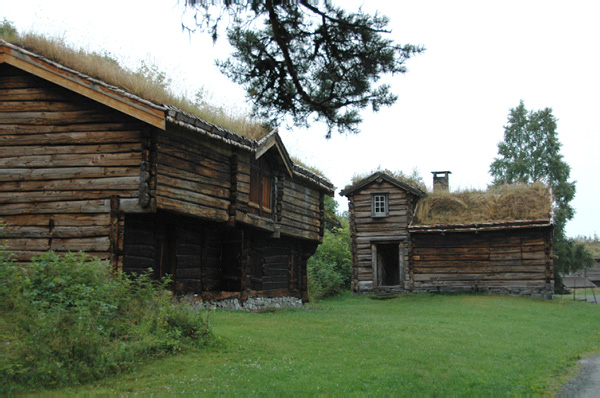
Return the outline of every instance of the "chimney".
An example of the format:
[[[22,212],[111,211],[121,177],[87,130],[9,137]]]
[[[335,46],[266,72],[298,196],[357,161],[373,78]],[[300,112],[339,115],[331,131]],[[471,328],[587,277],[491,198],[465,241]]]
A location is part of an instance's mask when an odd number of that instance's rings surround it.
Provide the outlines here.
[[[433,177],[433,191],[435,192],[440,191],[444,191],[449,192],[449,177],[450,171],[432,171]]]

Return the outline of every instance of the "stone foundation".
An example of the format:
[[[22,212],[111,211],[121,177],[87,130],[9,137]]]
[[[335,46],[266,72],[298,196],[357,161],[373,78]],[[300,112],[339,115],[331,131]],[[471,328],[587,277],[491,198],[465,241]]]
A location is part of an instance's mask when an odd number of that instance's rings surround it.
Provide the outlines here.
[[[272,298],[250,297],[245,301],[241,301],[237,298],[200,302],[195,303],[199,308],[210,309],[222,309],[242,311],[253,312],[260,312],[284,308],[304,308],[303,302],[300,298],[292,297],[278,297]]]

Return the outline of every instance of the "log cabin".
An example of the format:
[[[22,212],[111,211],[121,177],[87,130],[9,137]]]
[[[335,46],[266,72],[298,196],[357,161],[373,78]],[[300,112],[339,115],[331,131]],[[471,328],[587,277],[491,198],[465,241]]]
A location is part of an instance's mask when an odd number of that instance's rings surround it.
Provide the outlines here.
[[[171,274],[176,292],[196,293],[203,299],[291,296],[308,301],[306,262],[316,249],[324,233],[324,195],[333,195],[334,188],[328,180],[293,162],[277,132],[273,131],[259,139],[250,139],[205,121],[173,106],[155,103],[4,41],[0,41],[0,212],[1,234],[19,262],[25,262],[47,250],[59,252],[82,251],[109,262],[116,268],[132,274],[150,269],[156,278]]]
[[[484,203],[494,215],[490,217],[477,209],[469,214],[464,210],[466,198],[454,198],[449,192],[443,192],[437,198],[379,171],[342,190],[341,194],[348,197],[352,248],[353,292],[397,293],[410,292],[482,292],[542,297],[550,297],[553,291],[552,224],[550,213],[550,197],[547,189],[536,186],[523,190],[531,195],[523,198],[511,197],[510,202],[522,202],[527,207],[541,208],[541,215],[518,209],[528,217],[521,217],[512,209],[493,208],[479,197],[477,203]],[[434,189],[448,190],[448,172],[434,172]],[[493,192],[493,202],[497,207],[508,206],[498,192]],[[435,216],[436,211],[440,213],[447,212],[445,220]],[[537,200],[531,200],[533,194]]]

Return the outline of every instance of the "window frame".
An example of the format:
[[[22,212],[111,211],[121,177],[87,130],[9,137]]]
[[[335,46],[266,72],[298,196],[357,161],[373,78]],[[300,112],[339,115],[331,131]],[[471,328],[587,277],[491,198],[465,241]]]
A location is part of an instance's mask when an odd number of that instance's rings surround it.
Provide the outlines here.
[[[388,192],[378,192],[372,193],[371,200],[371,216],[374,218],[381,218],[389,216],[389,207]],[[383,211],[378,209],[381,205],[383,202]],[[379,198],[383,198],[383,201],[378,200]]]
[[[250,188],[248,206],[256,211],[255,214],[252,210],[250,213],[260,217],[271,219],[274,217],[274,204],[273,200],[274,196],[275,179],[267,162],[262,159],[254,160],[250,165],[251,170],[250,181]]]

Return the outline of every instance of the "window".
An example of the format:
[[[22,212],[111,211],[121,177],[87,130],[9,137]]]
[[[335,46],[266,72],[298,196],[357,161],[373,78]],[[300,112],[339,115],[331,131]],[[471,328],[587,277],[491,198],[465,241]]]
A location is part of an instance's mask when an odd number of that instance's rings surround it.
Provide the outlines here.
[[[372,198],[372,217],[384,217],[388,215],[388,207],[387,194],[374,194]]]
[[[250,182],[250,190],[249,213],[264,217],[271,218],[273,205],[272,206],[273,177],[269,171],[267,163],[260,159],[251,165]]]

